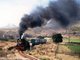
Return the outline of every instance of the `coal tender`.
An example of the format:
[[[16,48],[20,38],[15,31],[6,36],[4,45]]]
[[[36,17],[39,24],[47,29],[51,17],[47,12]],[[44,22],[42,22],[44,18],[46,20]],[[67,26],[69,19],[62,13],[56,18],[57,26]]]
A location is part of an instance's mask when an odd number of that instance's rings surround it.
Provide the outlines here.
[[[61,34],[59,33],[55,34],[52,35],[53,42],[58,43],[62,42],[63,40],[63,38]]]
[[[42,37],[38,37],[35,39],[31,39],[32,46],[33,46],[41,44],[46,44],[47,40]]]

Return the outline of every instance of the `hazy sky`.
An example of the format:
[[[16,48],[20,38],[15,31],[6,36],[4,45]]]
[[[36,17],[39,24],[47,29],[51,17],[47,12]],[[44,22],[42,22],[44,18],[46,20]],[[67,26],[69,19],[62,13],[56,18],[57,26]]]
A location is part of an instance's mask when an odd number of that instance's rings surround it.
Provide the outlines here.
[[[9,24],[11,25],[12,24],[19,26],[18,25],[22,16],[27,13],[27,14],[31,12],[32,10],[36,8],[36,6],[40,5],[45,6],[47,5],[50,0],[0,0],[0,27],[3,27]]]

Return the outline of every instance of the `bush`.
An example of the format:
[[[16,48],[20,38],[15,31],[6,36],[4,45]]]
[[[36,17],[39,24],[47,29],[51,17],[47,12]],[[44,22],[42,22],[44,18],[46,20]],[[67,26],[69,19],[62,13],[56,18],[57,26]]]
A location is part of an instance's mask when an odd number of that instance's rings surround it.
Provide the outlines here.
[[[36,38],[44,39],[44,36],[39,36]]]
[[[8,39],[6,38],[0,38],[1,41],[8,41]]]
[[[58,43],[63,41],[62,38],[63,38],[61,34],[59,33],[60,34],[56,34],[52,35],[52,38],[53,42]]]
[[[40,58],[40,60],[51,60],[49,58],[43,57],[44,58]]]

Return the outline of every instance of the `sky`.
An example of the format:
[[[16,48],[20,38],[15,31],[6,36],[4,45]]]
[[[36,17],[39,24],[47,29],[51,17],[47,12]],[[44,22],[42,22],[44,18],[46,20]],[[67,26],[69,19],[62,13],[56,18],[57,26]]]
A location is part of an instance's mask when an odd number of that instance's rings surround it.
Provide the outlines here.
[[[8,27],[7,25],[14,25],[19,26],[19,24],[23,15],[26,14],[30,14],[30,12],[32,12],[37,6],[41,6],[46,7],[48,5],[49,1],[57,1],[55,0],[0,0],[0,28],[3,27],[7,26]],[[76,0],[78,3],[80,0]]]
[[[4,27],[8,25],[14,25],[19,26],[20,21],[22,16],[25,14],[30,14],[31,11],[32,13],[32,9],[33,10],[38,6],[45,6],[43,7],[47,6],[50,0],[0,0],[0,28],[3,27]]]

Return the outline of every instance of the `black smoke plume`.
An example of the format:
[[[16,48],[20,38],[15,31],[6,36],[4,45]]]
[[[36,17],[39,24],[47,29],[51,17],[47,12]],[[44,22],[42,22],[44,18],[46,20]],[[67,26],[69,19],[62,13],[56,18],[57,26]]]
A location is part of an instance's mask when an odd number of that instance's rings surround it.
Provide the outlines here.
[[[77,0],[59,0],[55,2],[53,1],[51,1],[48,6],[44,8],[42,7],[37,7],[35,11],[34,11],[29,15],[27,15],[27,14],[23,16],[20,23],[20,27],[19,31],[20,37],[24,32],[24,31],[28,29],[29,28],[33,28],[39,26],[39,27],[43,25],[46,19],[46,21],[49,21],[51,19],[53,19],[60,23],[62,27],[67,27],[71,24],[74,24],[72,23],[80,20],[80,15],[79,17],[80,13],[79,9],[80,11],[80,5],[75,1]]]

